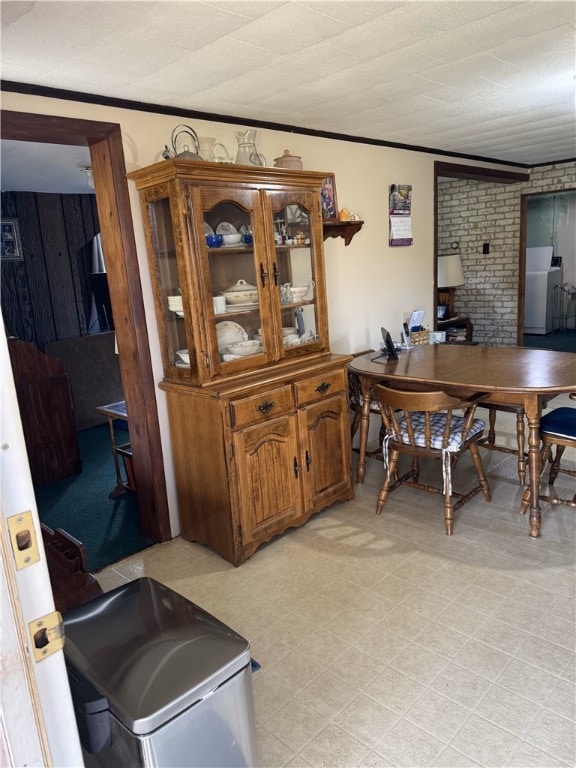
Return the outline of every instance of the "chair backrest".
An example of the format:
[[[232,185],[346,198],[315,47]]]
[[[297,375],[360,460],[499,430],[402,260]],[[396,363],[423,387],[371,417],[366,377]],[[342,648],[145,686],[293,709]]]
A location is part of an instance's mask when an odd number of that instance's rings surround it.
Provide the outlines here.
[[[449,449],[455,430],[453,420],[453,410],[464,411],[458,420],[457,432],[460,436],[459,446],[466,441],[471,431],[477,432],[478,428],[474,424],[474,417],[477,404],[486,397],[486,393],[477,393],[464,397],[456,397],[443,391],[411,391],[395,389],[379,384],[373,391],[373,399],[379,403],[383,421],[388,436],[394,439],[403,434],[403,443],[407,439],[410,446],[434,450]],[[433,416],[440,413],[446,414],[441,421]],[[438,433],[439,423],[443,430]],[[422,446],[422,435],[425,441]]]

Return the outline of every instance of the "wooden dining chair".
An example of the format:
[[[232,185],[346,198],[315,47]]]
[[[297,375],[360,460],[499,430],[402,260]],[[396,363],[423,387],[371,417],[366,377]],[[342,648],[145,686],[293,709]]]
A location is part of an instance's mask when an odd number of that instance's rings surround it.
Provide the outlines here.
[[[566,448],[576,448],[576,407],[558,407],[543,415],[540,421],[541,457],[541,472],[550,461],[548,483],[552,488],[559,472],[576,478],[576,470],[561,467],[561,460]],[[539,495],[539,499],[554,505],[563,505],[576,509],[576,492],[571,499],[565,499],[548,493]],[[530,489],[527,488],[522,499],[521,512],[524,515],[530,504]],[[576,393],[572,393],[569,398],[576,401]],[[553,448],[557,448],[554,456]]]
[[[364,399],[361,388],[359,377],[353,372],[348,370],[349,409],[352,415],[351,430],[351,444],[353,444],[354,438],[358,431],[360,424]],[[380,410],[377,402],[372,400],[370,404],[370,414],[380,417]],[[366,456],[378,458],[381,458],[381,439],[380,444],[376,450],[366,452]],[[376,353],[372,348],[358,353],[354,353],[354,358],[372,352]],[[359,448],[352,448],[352,450],[358,454]]]
[[[480,407],[488,409],[489,413],[488,430],[488,434],[479,440],[479,444],[490,450],[513,454],[517,456],[517,470],[519,482],[522,486],[525,482],[526,474],[525,418],[524,407],[520,405],[504,404],[489,402],[491,403],[479,403]],[[496,442],[496,419],[498,411],[516,414],[516,448],[506,446]]]
[[[374,388],[373,397],[379,403],[385,434],[382,451],[385,465],[385,477],[378,496],[376,512],[380,514],[390,492],[403,484],[429,492],[444,494],[444,517],[446,533],[451,536],[453,528],[453,513],[481,491],[487,501],[491,500],[490,490],[482,465],[478,444],[483,434],[485,423],[475,417],[476,406],[487,394],[479,393],[462,398],[440,391],[415,392],[393,389],[383,385],[379,385]],[[455,492],[452,487],[452,471],[458,459],[468,449],[478,476],[478,484],[465,494]],[[420,457],[429,457],[442,460],[443,488],[420,483],[419,478],[419,461]],[[400,453],[412,456],[412,468],[399,478],[396,471]],[[464,410],[464,415],[457,415],[454,411]]]
[[[517,455],[517,471],[519,483],[524,486],[526,475],[526,461],[527,457],[526,446],[525,411],[521,404],[513,404],[493,402],[481,402],[478,406],[489,410],[488,434],[479,441],[479,445],[487,449]],[[496,442],[496,418],[498,412],[512,413],[516,415],[516,448],[507,446]],[[541,398],[541,406],[545,408],[550,398]]]

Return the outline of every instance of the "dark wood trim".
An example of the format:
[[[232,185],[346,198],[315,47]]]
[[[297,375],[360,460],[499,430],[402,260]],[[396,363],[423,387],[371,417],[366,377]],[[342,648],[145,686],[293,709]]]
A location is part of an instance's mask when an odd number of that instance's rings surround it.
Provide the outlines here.
[[[135,471],[138,483],[138,498],[143,534],[154,542],[170,540],[170,525],[154,382],[130,205],[120,127],[116,124],[2,110],[1,115],[3,139],[89,146],[93,168],[97,206],[109,280],[111,301],[115,322],[122,382],[130,420],[130,436],[133,449]]]
[[[436,180],[440,177],[446,177],[481,181],[506,184],[523,181],[529,181],[531,175],[527,172],[515,172],[497,169],[485,168],[460,164],[448,163],[438,161],[434,163],[435,175]],[[483,162],[492,162],[484,159]]]
[[[237,124],[303,135],[307,135],[334,140],[378,146],[475,161],[497,163],[501,165],[529,169],[532,165],[469,154],[445,151],[441,149],[354,136],[332,132],[305,128],[298,126],[247,118],[242,116],[224,115],[180,108],[167,105],[153,104],[105,96],[12,81],[0,80],[0,89],[4,91],[71,101],[96,104],[110,107],[178,117],[179,121],[186,118],[220,122],[226,124]],[[556,159],[538,165],[560,164],[575,161],[572,159]]]

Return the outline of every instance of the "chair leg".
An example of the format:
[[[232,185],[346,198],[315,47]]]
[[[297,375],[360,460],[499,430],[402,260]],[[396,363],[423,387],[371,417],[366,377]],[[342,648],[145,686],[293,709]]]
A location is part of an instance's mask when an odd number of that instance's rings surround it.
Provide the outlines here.
[[[389,488],[396,473],[396,467],[400,451],[390,450],[388,458],[388,465],[385,473],[385,477],[378,496],[376,511],[378,515],[380,514],[388,496]]]
[[[355,410],[353,420],[351,426],[351,441],[352,443],[357,432],[360,424],[361,418],[361,413]]]
[[[517,463],[518,465],[518,473],[519,481],[522,486],[525,482],[526,474],[525,437],[525,422],[523,413],[517,413],[517,437],[518,459]]]
[[[551,466],[549,476],[549,485],[553,485],[554,482],[559,474],[560,468],[561,459],[565,449],[565,445],[556,445],[556,453]]]
[[[471,455],[479,480],[483,495],[487,501],[491,501],[491,494],[488,482],[486,477],[484,471],[478,447],[474,442],[469,445]]]
[[[412,458],[412,481],[416,483],[419,482],[419,459],[415,454]]]
[[[452,535],[453,529],[453,504],[451,495],[448,491],[445,493],[444,512],[444,518],[446,533],[448,536]]]
[[[530,487],[529,486],[525,489],[521,503],[520,514],[524,515],[530,505]]]
[[[491,408],[489,410],[489,424],[488,439],[487,441],[489,446],[494,446],[495,442],[495,431],[496,417],[497,413],[495,409]]]

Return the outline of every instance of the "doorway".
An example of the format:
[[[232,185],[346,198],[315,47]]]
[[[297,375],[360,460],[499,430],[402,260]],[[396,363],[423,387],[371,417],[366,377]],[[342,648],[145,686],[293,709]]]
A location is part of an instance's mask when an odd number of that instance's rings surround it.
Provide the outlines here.
[[[521,247],[526,254],[525,283],[525,304],[523,345],[529,347],[576,352],[576,190],[559,190],[547,192],[522,195],[521,226],[526,238]]]
[[[442,240],[440,236],[442,224],[439,220],[439,181],[463,180],[477,182],[489,182],[493,184],[511,184],[519,182],[528,182],[530,178],[529,172],[509,171],[456,164],[437,161],[434,164],[434,220],[435,224],[434,253],[434,299],[433,304],[436,316],[438,307],[441,303],[438,286],[438,255],[447,255],[451,251],[445,251],[441,254],[439,245]],[[522,252],[519,256],[519,274],[518,294],[521,299],[523,308],[524,283],[523,276],[524,262]],[[456,254],[460,254],[460,244],[456,242],[450,246]],[[459,318],[471,321],[473,334],[474,317]],[[518,326],[518,338],[522,339],[522,329]],[[518,320],[522,316],[519,312]],[[456,282],[450,285],[459,285]]]
[[[170,525],[154,382],[145,317],[128,191],[120,127],[118,124],[1,110],[3,138],[15,140],[89,147],[103,247],[108,256],[107,266],[110,279],[110,298],[114,315],[121,376],[126,404],[130,419],[134,472],[136,477],[142,533],[153,543],[170,540]]]

